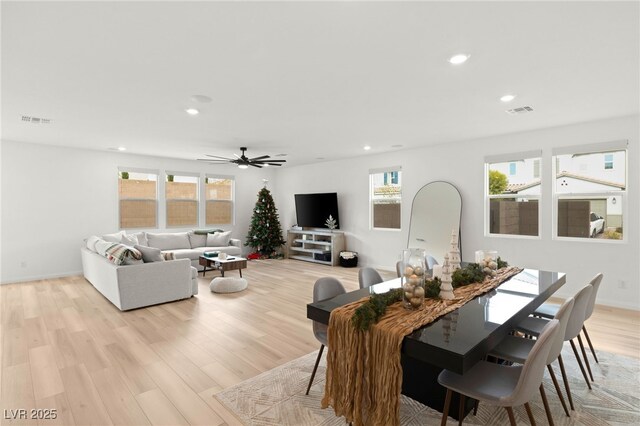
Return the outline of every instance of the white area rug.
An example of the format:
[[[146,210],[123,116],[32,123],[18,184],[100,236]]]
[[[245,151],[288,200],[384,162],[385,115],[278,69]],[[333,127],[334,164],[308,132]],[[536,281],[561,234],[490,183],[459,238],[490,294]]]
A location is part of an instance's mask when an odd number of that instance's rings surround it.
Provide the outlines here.
[[[345,425],[345,420],[335,416],[332,409],[320,410],[320,402],[324,390],[326,350],[309,395],[304,395],[313,367],[317,352],[309,354],[218,393],[216,397],[247,425],[289,425],[293,426],[314,425]],[[576,411],[571,412],[572,418],[566,417],[549,376],[545,373],[545,388],[556,425],[640,425],[640,361],[634,359],[598,351],[600,363],[596,364],[590,357],[594,376],[593,391],[587,388],[572,352],[566,348],[563,354]],[[439,425],[442,414],[409,398],[401,396],[401,425]],[[468,425],[509,425],[508,417],[504,409],[481,404],[476,417],[471,412],[463,422]],[[534,415],[538,424],[548,424],[540,396],[537,393],[531,404]],[[515,407],[517,424],[529,424],[524,407]],[[564,392],[560,371],[554,362],[556,375]],[[458,423],[450,418],[448,424],[454,425]]]

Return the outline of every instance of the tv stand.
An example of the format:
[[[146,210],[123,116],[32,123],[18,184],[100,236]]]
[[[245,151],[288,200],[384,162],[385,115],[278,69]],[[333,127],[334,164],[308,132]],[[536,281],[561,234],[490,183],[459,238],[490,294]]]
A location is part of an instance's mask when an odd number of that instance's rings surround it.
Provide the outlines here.
[[[287,258],[335,266],[339,265],[339,253],[344,250],[344,232],[338,231],[297,230],[289,230],[287,233]]]

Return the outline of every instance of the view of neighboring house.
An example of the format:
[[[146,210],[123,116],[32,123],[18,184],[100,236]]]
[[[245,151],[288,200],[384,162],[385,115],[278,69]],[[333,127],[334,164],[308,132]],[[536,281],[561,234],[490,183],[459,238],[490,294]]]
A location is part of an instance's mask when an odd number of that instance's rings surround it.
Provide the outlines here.
[[[626,190],[626,152],[619,151],[554,155],[555,169],[554,198],[557,202],[556,214],[557,220],[557,237],[592,237],[602,233],[603,238],[621,238],[623,226],[623,200]],[[527,158],[522,160],[490,164],[489,170],[495,170],[506,176],[507,184],[499,198],[505,203],[511,200],[519,203],[533,201],[536,205],[529,206],[529,210],[538,210],[537,199],[541,193],[541,181],[540,158]],[[592,224],[590,218],[598,217],[604,219],[604,226]],[[514,232],[523,235],[537,235],[537,232]],[[499,217],[492,218],[492,223],[499,223]]]

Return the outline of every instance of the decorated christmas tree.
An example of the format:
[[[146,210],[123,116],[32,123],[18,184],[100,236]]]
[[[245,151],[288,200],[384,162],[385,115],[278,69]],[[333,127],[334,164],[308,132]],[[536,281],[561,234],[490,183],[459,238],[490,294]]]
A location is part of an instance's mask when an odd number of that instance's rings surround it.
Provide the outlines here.
[[[285,242],[282,236],[282,232],[277,211],[271,193],[265,186],[258,192],[258,199],[254,208],[246,243],[248,246],[252,247],[263,257],[273,257],[277,255],[277,251]]]

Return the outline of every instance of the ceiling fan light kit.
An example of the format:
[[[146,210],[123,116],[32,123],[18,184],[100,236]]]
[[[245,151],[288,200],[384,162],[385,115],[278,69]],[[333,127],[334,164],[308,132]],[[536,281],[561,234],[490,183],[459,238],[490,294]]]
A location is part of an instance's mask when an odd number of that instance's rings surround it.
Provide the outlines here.
[[[247,147],[241,147],[240,149],[242,153],[240,156],[234,154],[236,158],[230,158],[206,154],[206,156],[211,158],[197,159],[200,161],[205,161],[214,164],[223,164],[227,163],[236,164],[238,168],[245,169],[250,166],[258,168],[273,166],[280,166],[287,161],[285,160],[272,160],[269,155],[264,155],[252,158],[248,158],[245,154]]]

